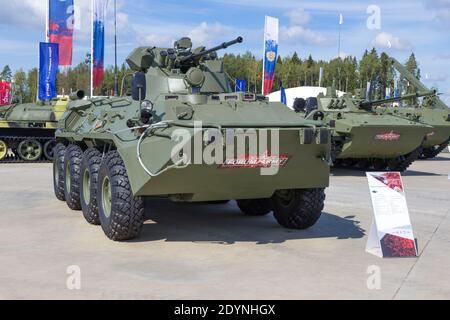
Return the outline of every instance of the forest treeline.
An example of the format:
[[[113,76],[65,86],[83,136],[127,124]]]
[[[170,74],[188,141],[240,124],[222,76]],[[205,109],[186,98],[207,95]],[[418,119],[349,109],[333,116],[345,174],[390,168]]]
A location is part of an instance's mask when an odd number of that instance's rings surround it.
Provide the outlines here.
[[[388,85],[393,90],[394,71],[388,61],[390,57],[385,53],[378,54],[375,48],[370,51],[366,50],[360,61],[355,57],[350,56],[343,59],[337,58],[330,61],[316,60],[311,56],[303,59],[296,53],[290,56],[278,57],[276,69],[276,78],[273,91],[278,91],[281,84],[286,88],[302,86],[319,86],[320,68],[323,68],[323,81],[322,86],[327,87],[334,85],[337,89],[347,92],[352,92],[356,89],[364,89],[370,81],[375,99],[384,95]],[[241,55],[225,54],[222,58],[224,62],[225,70],[231,79],[242,79],[247,81],[247,90],[260,93],[262,85],[262,60],[258,59],[249,51]],[[20,69],[13,72],[8,65],[1,70],[0,80],[10,81],[14,79],[15,96],[20,97],[23,102],[32,102],[36,101],[38,82],[38,72],[37,67],[27,71]],[[58,94],[68,94],[79,89],[89,92],[90,80],[90,58],[87,54],[85,61],[74,67],[60,70],[57,82]],[[102,87],[95,91],[95,95],[109,95],[113,93],[114,83],[114,67],[108,67],[105,71],[105,78]],[[132,72],[124,63],[119,69],[119,89],[125,93],[130,89]],[[420,79],[420,68],[413,52],[405,63],[408,69]]]

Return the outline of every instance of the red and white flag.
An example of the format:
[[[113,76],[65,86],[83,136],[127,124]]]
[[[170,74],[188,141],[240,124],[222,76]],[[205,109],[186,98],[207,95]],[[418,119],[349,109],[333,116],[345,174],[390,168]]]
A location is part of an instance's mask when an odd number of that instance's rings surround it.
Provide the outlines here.
[[[9,105],[11,101],[11,85],[9,82],[1,81],[0,82],[0,106]]]

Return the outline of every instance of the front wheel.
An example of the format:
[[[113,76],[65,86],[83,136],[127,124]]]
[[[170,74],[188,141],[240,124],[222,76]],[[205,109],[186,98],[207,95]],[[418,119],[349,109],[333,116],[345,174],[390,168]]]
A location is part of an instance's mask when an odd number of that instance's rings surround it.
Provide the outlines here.
[[[132,192],[129,180],[124,163],[117,151],[112,151],[106,155],[101,164],[98,177],[97,200],[100,220],[103,231],[108,238],[114,241],[124,241],[133,239],[139,235],[143,225],[144,219],[144,201],[142,197],[135,197]]]
[[[293,229],[306,229],[311,227],[316,224],[320,217],[324,208],[325,194],[325,189],[300,189],[296,190],[283,190],[276,192],[272,199],[274,210],[274,215],[279,224],[286,228]]]

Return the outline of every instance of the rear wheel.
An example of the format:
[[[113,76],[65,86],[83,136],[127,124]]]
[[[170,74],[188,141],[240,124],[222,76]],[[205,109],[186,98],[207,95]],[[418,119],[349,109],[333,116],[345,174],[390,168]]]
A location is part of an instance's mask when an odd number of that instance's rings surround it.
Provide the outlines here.
[[[48,140],[44,145],[43,149],[44,155],[48,161],[49,160],[52,161],[54,157],[54,148],[56,144],[55,140]]]
[[[99,216],[102,228],[107,237],[114,241],[124,241],[132,239],[138,236],[142,228],[144,220],[144,201],[142,197],[135,197],[132,192],[125,166],[122,159],[117,151],[112,151],[105,156],[100,167],[98,178],[97,199],[99,212]]]
[[[90,147],[83,155],[81,165],[81,171],[80,198],[83,214],[87,222],[94,225],[100,225],[100,221],[98,211],[97,197],[98,181],[98,174],[102,160],[102,154],[96,149]]]
[[[66,148],[62,143],[56,145],[54,149],[53,170],[53,174],[54,192],[57,199],[61,201],[65,201],[65,196],[64,165],[64,159]]]
[[[37,161],[38,160],[42,157],[43,153],[43,149],[42,145],[39,141],[32,139],[28,139],[19,143],[17,150],[19,157],[23,160],[29,162]]]
[[[272,210],[272,204],[270,199],[254,199],[252,200],[239,200],[238,199],[237,204],[240,209],[245,215],[252,216],[263,216],[269,214]]]
[[[6,157],[8,154],[8,147],[7,143],[3,140],[0,140],[0,161],[1,161],[6,158]]]
[[[325,194],[324,189],[300,189],[298,190],[283,190],[276,192],[272,199],[274,208],[274,215],[279,224],[290,229],[306,229],[311,227],[316,224],[320,217],[324,208]]]
[[[70,145],[66,150],[64,161],[65,190],[65,196],[66,202],[69,208],[76,211],[81,210],[80,194],[81,170],[81,165],[82,157],[83,153],[80,147],[76,145]]]

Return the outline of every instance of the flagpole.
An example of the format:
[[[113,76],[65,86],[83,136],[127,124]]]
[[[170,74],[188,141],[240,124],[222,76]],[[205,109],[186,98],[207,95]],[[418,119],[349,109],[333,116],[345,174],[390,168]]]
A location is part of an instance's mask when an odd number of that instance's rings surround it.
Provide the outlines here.
[[[267,17],[266,15],[265,20],[264,34],[263,53],[263,60],[262,77],[262,90],[261,92],[263,96],[264,94],[264,90],[265,72],[265,61],[266,47],[265,49],[266,43],[266,29],[267,21]]]
[[[46,42],[49,42],[49,15],[50,3],[49,5],[50,0],[47,0],[46,3],[46,34],[45,36]]]
[[[93,62],[94,56],[94,1],[96,0],[91,0],[91,28],[92,26],[91,35],[91,53],[90,62],[91,66],[90,89],[90,97],[92,98],[94,93],[93,82],[93,76],[94,70],[93,72],[94,60]]]
[[[339,79],[338,84],[339,87],[338,90],[341,90],[341,29],[343,22],[343,16],[344,15],[340,14],[339,21],[339,27],[338,46],[338,75]]]
[[[115,44],[115,70],[114,89],[114,96],[118,97],[118,68],[117,49],[117,0],[114,0],[114,18],[115,38],[114,40]]]
[[[340,58],[341,54],[341,25],[342,25],[340,21],[339,26],[339,31],[338,46],[338,58]]]

